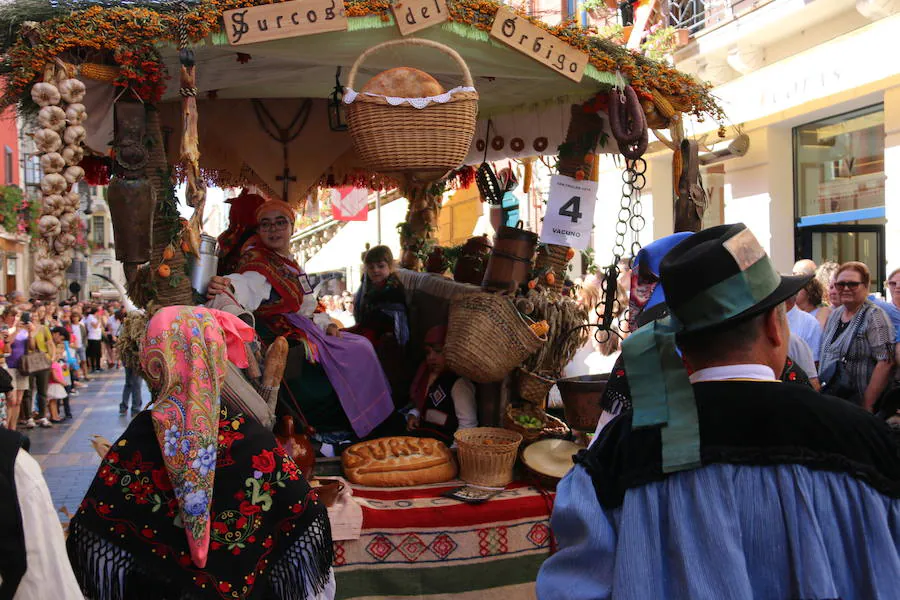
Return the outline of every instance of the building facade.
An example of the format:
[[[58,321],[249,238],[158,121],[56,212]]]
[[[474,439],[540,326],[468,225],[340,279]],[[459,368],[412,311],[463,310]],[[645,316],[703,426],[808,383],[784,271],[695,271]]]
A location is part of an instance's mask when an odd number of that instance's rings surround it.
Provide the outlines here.
[[[699,0],[676,24],[692,30],[690,43],[675,53],[676,67],[711,82],[728,118],[728,138],[744,132],[751,142],[747,154],[701,169],[709,200],[705,226],[742,220],[753,230],[782,271],[789,271],[796,258],[811,258],[817,262],[858,260],[868,264],[873,276],[872,291],[881,291],[887,274],[900,263],[900,64],[891,58],[900,30],[900,0],[833,0],[748,2]],[[658,145],[648,158],[649,174],[645,200],[652,206],[650,224],[652,238],[672,233],[672,205],[671,152]],[[715,124],[688,122],[685,133],[711,146],[717,140]],[[675,6],[689,6],[681,0],[672,1]]]

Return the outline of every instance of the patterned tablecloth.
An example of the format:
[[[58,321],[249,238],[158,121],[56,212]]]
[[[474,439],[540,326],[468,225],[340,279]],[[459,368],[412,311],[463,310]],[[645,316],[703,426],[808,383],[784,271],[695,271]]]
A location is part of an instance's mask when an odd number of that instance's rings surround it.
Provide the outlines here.
[[[334,542],[337,599],[367,599],[414,598],[466,600],[535,599],[534,584],[539,567],[549,554],[551,542],[549,519],[553,496],[526,485],[514,483],[498,496],[481,505],[470,505],[442,497],[442,493],[459,486],[459,481],[435,485],[403,488],[373,488],[354,486],[354,496],[363,507],[363,526],[360,540]]]

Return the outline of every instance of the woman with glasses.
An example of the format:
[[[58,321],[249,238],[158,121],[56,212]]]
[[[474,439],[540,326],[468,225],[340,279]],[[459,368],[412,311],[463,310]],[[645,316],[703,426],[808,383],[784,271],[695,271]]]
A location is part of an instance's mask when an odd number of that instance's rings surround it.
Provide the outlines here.
[[[838,293],[841,304],[833,312],[827,321],[822,340],[819,370],[823,392],[850,400],[871,411],[889,384],[893,367],[895,331],[885,312],[868,299],[870,276],[868,268],[864,263],[852,261],[845,263],[838,269],[833,284]]]
[[[892,304],[900,310],[900,269],[894,269],[891,273],[887,281],[887,286],[890,293]]]
[[[364,337],[348,333],[326,335],[331,319],[319,304],[306,275],[291,255],[290,243],[295,217],[293,210],[284,201],[268,200],[256,210],[251,226],[257,232],[242,246],[236,272],[225,276],[212,277],[208,286],[208,295],[229,294],[246,309],[255,313],[257,333],[265,343],[283,335],[291,346],[285,377],[288,395],[286,407],[297,416],[301,416],[320,433],[348,434],[353,437],[364,438],[393,413],[393,404],[387,380],[370,342]]]

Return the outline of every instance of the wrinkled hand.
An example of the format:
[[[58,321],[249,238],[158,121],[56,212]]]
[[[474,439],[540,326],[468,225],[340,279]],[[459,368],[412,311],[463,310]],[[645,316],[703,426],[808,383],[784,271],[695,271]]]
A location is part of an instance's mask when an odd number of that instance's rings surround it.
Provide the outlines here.
[[[407,431],[411,431],[418,428],[420,424],[420,420],[418,416],[411,414],[407,415]]]
[[[214,276],[209,280],[207,296],[210,299],[219,294],[228,291],[231,286],[231,281],[228,277]]]

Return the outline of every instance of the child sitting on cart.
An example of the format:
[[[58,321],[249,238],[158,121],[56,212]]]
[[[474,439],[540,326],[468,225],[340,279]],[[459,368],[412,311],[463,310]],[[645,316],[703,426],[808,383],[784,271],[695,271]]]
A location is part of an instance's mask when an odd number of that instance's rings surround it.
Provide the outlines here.
[[[438,439],[449,445],[454,444],[454,433],[459,429],[478,427],[475,388],[471,381],[447,369],[443,350],[447,330],[446,326],[431,327],[424,339],[426,358],[420,367],[412,386],[411,394],[414,407],[407,413],[407,429],[414,435]]]

